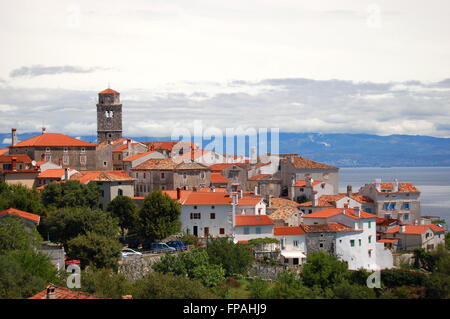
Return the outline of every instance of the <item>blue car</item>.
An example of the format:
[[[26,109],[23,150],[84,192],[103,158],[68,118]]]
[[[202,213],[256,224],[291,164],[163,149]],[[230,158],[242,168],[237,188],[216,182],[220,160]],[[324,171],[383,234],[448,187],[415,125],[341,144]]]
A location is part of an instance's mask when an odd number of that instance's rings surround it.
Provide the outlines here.
[[[168,244],[167,245],[176,249],[177,250],[185,250],[187,249],[187,245],[182,241],[170,241],[166,243]]]
[[[167,245],[166,243],[152,243],[150,246],[151,252],[156,253],[171,253],[176,251],[176,249]]]

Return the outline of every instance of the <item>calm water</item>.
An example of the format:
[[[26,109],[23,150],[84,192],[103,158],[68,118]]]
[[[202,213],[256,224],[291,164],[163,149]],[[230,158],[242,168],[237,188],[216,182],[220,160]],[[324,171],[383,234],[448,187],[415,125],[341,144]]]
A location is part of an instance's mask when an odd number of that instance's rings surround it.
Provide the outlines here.
[[[421,192],[422,215],[440,216],[445,219],[448,225],[450,225],[450,167],[403,167],[401,168],[340,168],[340,192],[346,192],[346,185],[352,185],[355,192],[364,184],[372,182],[377,178],[381,178],[383,182],[392,182],[395,177],[401,182],[412,182]]]

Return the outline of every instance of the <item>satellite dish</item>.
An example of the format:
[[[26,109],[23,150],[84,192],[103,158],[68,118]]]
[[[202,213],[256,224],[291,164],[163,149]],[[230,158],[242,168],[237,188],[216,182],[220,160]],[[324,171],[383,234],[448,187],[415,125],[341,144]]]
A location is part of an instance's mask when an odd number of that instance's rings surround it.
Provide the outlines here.
[[[32,166],[36,166],[36,164],[37,164],[35,160],[34,160],[31,162]]]

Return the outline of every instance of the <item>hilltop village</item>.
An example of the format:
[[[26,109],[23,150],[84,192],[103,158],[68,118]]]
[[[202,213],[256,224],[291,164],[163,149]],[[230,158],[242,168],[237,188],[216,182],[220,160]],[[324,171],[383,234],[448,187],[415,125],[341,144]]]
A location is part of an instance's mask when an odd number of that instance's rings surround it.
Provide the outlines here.
[[[177,150],[177,141],[141,142],[122,136],[122,106],[119,92],[107,89],[99,93],[97,108],[97,145],[58,133],[47,132],[44,127],[41,134],[22,141],[17,141],[17,129],[11,128],[11,146],[0,150],[0,175],[2,180],[10,185],[20,184],[41,190],[49,184],[75,180],[83,184],[96,183],[101,189],[101,209],[105,210],[109,203],[119,195],[130,197],[138,206],[142,206],[145,196],[159,189],[181,205],[181,231],[202,239],[213,237],[227,237],[236,243],[245,243],[256,238],[273,238],[278,240],[278,244],[269,245],[266,250],[279,251],[279,264],[292,266],[303,265],[308,254],[323,250],[348,263],[348,268],[374,270],[393,268],[397,264],[396,257],[400,252],[421,248],[431,251],[444,242],[446,229],[432,223],[431,217],[421,215],[420,190],[412,184],[404,181],[369,181],[357,191],[348,186],[345,193],[339,193],[339,168],[305,158],[298,154],[274,154],[246,156],[223,154],[183,141],[183,152]],[[0,213],[0,216],[17,215],[36,224],[40,220],[25,212],[10,209]],[[278,158],[277,162],[270,160],[274,155]],[[208,165],[213,158],[214,164]]]

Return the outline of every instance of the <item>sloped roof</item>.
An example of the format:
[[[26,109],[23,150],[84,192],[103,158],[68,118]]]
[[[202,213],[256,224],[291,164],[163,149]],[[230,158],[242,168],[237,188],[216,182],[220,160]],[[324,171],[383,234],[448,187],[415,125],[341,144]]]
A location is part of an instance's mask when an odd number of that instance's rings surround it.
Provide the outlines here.
[[[32,162],[31,158],[28,155],[24,154],[16,154],[14,155],[0,155],[0,163],[11,163],[14,158],[15,158],[17,163],[26,163],[28,164]]]
[[[398,225],[393,227],[385,232],[387,234],[400,233],[418,235],[425,233],[428,229],[432,229],[435,232],[444,232],[447,230],[435,224],[428,224],[426,225],[404,225],[405,227],[405,231],[401,233],[401,226]]]
[[[343,214],[343,211],[345,211],[345,216],[350,217],[354,219],[363,219],[376,218],[376,215],[370,214],[366,212],[362,211],[360,211],[360,216],[359,218],[356,214],[355,216],[355,210],[350,208],[329,208],[321,210],[320,210],[310,214],[302,216],[304,217],[302,218],[327,218]]]
[[[188,205],[230,205],[232,200],[228,193],[220,192],[191,192],[187,197],[183,204]]]
[[[274,227],[274,235],[276,236],[295,235],[304,235],[305,233],[305,231],[299,226],[281,226],[279,227]]]
[[[318,233],[327,232],[331,233],[344,232],[360,232],[364,230],[358,230],[351,228],[339,223],[333,222],[327,222],[329,223],[311,225],[303,224],[300,225],[305,232],[308,233]]]
[[[284,221],[290,217],[295,213],[298,212],[297,209],[287,206],[289,207],[281,207],[276,209],[273,213],[269,215],[270,218],[274,220],[282,220]]]
[[[262,197],[243,197],[239,199],[238,200],[238,205],[236,206],[254,206],[260,203],[263,199]]]
[[[124,162],[130,162],[140,158],[147,155],[157,152],[158,151],[151,151],[143,153],[133,155],[133,156],[128,157],[122,160]]]
[[[224,177],[221,173],[211,173],[211,177],[210,179],[212,184],[217,183],[228,183],[228,179]]]
[[[64,176],[65,174],[65,169],[63,168],[61,169],[48,169],[40,173],[37,177],[42,179],[45,178],[60,178]]]
[[[187,163],[181,162],[183,163],[178,164],[175,169],[178,170],[209,170],[209,168],[207,166],[197,162],[191,162]]]
[[[120,170],[115,170],[111,171],[83,171],[73,174],[70,178],[70,180],[78,180],[81,184],[85,184],[92,181],[104,182],[121,181],[134,181],[134,178],[130,177],[126,171]]]
[[[171,170],[175,169],[178,164],[170,158],[167,158],[163,159],[150,159],[144,162],[133,168],[131,169],[134,170]]]
[[[43,134],[37,135],[24,141],[19,142],[14,145],[15,146],[11,145],[10,148],[23,147],[31,147],[35,146],[44,147],[56,147],[60,146],[75,147],[95,147],[95,144],[90,143],[58,133],[45,133]]]
[[[120,93],[112,89],[109,88],[104,90],[100,92],[98,93],[100,94],[118,94]]]
[[[4,155],[4,154],[8,153],[9,149],[7,148],[1,148],[0,151],[0,155]]]
[[[47,297],[47,289],[51,288],[55,288],[54,294],[55,292],[55,299],[110,299],[108,298],[98,297],[98,296],[90,294],[84,292],[74,291],[64,287],[55,286],[51,284],[50,284],[46,286],[46,288],[33,296],[28,298],[29,299],[46,299]]]
[[[306,187],[307,183],[307,181],[305,180],[297,180],[294,185],[294,187]],[[320,184],[324,182],[320,181],[316,181],[315,179],[312,183],[312,186],[315,186]]]
[[[40,220],[40,216],[38,215],[23,211],[14,208],[10,208],[6,210],[1,212],[0,211],[0,216],[11,215],[20,217],[31,221],[37,224],[38,224]]]
[[[412,183],[404,182],[400,182],[399,185],[398,193],[420,193],[420,192]],[[396,193],[392,190],[394,189],[394,184],[396,183],[381,183],[381,189],[382,191],[378,193]]]
[[[270,209],[271,208],[276,208],[287,207],[292,207],[297,209],[300,205],[300,204],[294,201],[288,199],[276,197],[272,197],[270,201],[271,203]]]
[[[271,219],[266,215],[236,215],[235,218],[236,224],[234,225],[239,226],[253,226],[274,225],[274,223],[272,219]]]
[[[293,158],[293,166],[298,169],[337,169],[339,168],[333,166],[318,162],[317,162],[303,157],[297,156]],[[283,160],[286,161],[291,161],[291,158],[287,158]]]
[[[347,193],[337,193],[339,194],[331,195],[323,195],[319,197],[318,202],[316,206],[321,207],[336,207],[335,203],[345,197],[347,197]],[[350,197],[352,199],[360,203],[371,203],[374,201],[373,200],[365,196],[363,196],[357,193],[352,193]],[[312,201],[306,201],[308,202],[301,203],[300,206],[305,207],[311,207],[312,205]]]
[[[260,175],[256,175],[250,178],[248,178],[248,181],[280,181],[282,180],[278,178],[273,175],[269,174],[258,174]]]

